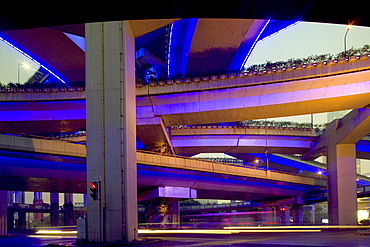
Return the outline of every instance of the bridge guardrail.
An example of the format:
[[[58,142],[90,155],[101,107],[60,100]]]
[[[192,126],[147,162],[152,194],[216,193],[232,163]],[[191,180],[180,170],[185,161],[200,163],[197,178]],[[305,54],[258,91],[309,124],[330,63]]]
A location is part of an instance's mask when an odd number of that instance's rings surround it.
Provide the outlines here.
[[[255,71],[245,71],[237,73],[232,73],[226,74],[205,76],[201,76],[190,78],[171,79],[162,81],[152,81],[148,83],[136,83],[136,88],[146,87],[153,88],[151,87],[170,85],[177,85],[194,83],[198,84],[204,82],[220,81],[228,79],[248,78],[259,77],[265,75],[269,75],[278,74],[282,73],[309,69],[320,68],[326,66],[330,68],[329,70],[300,76],[296,75],[291,78],[279,78],[278,81],[295,80],[307,79],[315,77],[319,77],[332,75],[336,75],[344,73],[352,72],[356,72],[364,70],[368,70],[370,67],[370,63],[365,66],[351,66],[358,61],[362,61],[368,59],[370,56],[370,54],[364,54],[358,55],[345,57],[321,62],[315,62],[293,66],[283,67],[281,68],[267,69]],[[340,68],[347,62],[350,64],[349,68],[344,69]],[[258,81],[258,83],[248,83],[247,85],[265,84],[263,81]],[[223,85],[224,88],[231,87],[226,85]],[[265,83],[272,83],[270,81]],[[232,85],[233,88],[236,85]]]
[[[342,65],[346,62],[349,62],[353,65],[357,61],[361,61],[370,58],[370,54],[361,54],[363,55],[350,56],[326,61],[320,62],[316,62],[294,66],[256,71],[245,71],[237,73],[233,73],[207,76],[200,76],[191,78],[171,79],[163,81],[153,81],[145,84],[137,82],[135,87],[140,88],[146,86],[151,87],[168,85],[179,84],[184,84],[205,82],[222,80],[265,75],[301,70],[305,69],[318,68],[324,66],[328,66],[332,67],[336,65]],[[65,92],[86,91],[86,87],[66,87],[52,87],[34,88],[30,87],[10,88],[0,88],[0,93],[31,93],[35,92],[40,93],[61,92]],[[341,70],[339,69],[334,71],[299,77],[289,78],[292,80],[297,80],[315,77],[340,74],[343,72],[355,72],[370,69],[370,64],[364,67],[356,66],[351,66],[345,70]]]

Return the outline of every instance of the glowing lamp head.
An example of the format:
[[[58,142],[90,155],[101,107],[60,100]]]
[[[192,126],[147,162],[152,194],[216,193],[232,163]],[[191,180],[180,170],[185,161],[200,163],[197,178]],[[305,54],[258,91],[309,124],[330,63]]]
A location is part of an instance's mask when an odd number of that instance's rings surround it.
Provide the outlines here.
[[[30,69],[30,65],[27,63],[22,63],[23,68],[28,69]]]

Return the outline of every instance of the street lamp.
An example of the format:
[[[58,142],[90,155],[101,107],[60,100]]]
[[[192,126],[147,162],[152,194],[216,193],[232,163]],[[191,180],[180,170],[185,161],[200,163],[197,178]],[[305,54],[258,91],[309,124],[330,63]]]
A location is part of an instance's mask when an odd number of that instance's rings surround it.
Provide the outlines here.
[[[21,66],[26,69],[29,69],[30,67],[31,66],[27,63],[23,62],[24,63],[18,63],[18,68],[17,79],[18,85],[20,82],[20,70]]]
[[[352,26],[350,23],[348,26],[347,24],[346,34],[345,32],[344,41],[344,54],[346,57],[347,48],[346,50],[347,36],[348,32],[351,28]]]

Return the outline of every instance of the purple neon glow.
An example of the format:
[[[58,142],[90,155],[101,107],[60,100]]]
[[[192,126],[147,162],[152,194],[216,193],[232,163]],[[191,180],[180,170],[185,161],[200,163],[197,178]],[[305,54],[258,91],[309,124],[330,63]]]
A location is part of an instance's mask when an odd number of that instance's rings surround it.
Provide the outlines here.
[[[42,64],[36,59],[27,53],[23,51],[23,50],[16,46],[6,39],[4,37],[0,36],[0,40],[21,54],[35,63],[47,71],[56,78],[63,83],[66,84],[66,80],[60,75],[57,75],[57,73],[52,71],[51,69]]]
[[[78,100],[72,101],[58,101],[36,102],[14,102],[0,103],[0,121],[38,121],[61,120],[78,120],[86,119],[86,104],[84,100]]]

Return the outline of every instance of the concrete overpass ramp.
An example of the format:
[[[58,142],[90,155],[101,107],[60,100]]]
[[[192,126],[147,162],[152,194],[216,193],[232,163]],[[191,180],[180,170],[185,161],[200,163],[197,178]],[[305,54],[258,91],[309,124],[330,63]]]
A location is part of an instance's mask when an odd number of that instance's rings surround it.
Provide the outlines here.
[[[199,190],[198,198],[224,198],[246,200],[254,199],[279,198],[297,196],[301,195],[315,188],[325,186],[326,180],[313,178],[248,168],[231,164],[217,163],[180,157],[138,152],[137,156],[138,168],[138,187],[141,192],[160,186],[170,186],[187,187]],[[65,142],[62,146],[60,141],[44,140],[14,136],[7,136],[1,135],[0,144],[1,153],[0,190],[20,190],[79,193],[86,193],[86,162],[84,154],[84,146]],[[80,149],[75,146],[80,146]]]

